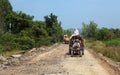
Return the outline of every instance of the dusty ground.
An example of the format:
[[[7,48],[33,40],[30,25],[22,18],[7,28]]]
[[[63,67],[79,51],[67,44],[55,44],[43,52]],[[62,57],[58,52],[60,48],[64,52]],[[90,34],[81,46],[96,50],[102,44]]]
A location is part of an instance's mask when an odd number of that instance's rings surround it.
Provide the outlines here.
[[[97,60],[93,54],[92,54],[87,50],[85,50],[85,55],[83,57],[75,56],[74,57],[70,57],[70,55],[67,55],[68,49],[68,45],[64,44],[59,44],[61,45],[58,45],[53,48],[47,48],[49,49],[45,52],[39,54],[39,52],[31,58],[25,62],[26,61],[21,61],[20,65],[10,66],[7,67],[0,70],[0,75],[45,75],[43,74],[48,75],[112,75],[114,74],[110,72],[112,71],[107,70],[107,68],[110,68],[106,66],[101,64],[100,61]]]

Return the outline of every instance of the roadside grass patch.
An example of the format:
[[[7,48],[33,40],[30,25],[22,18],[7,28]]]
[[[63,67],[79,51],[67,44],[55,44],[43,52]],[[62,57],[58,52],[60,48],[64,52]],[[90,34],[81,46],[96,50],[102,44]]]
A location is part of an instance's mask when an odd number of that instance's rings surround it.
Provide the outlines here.
[[[120,46],[120,38],[116,39],[105,41],[103,42],[107,45],[105,46]]]
[[[8,57],[14,54],[16,54],[24,51],[20,50],[16,50],[18,49],[9,51],[2,52],[1,56],[2,54],[4,57]]]
[[[103,55],[108,57],[117,62],[120,62],[120,46],[116,45],[118,46],[114,45],[115,46],[111,45],[113,46],[109,45],[106,46],[106,43],[104,43],[100,41],[95,41],[93,42],[87,42],[87,47],[91,48],[98,53],[102,53]]]

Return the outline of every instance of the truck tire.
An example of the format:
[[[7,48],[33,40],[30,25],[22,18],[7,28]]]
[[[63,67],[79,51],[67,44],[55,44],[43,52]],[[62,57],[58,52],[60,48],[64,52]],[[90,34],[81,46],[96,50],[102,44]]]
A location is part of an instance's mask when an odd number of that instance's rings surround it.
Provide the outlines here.
[[[71,52],[71,57],[73,57],[74,53],[73,49]]]
[[[80,57],[82,57],[82,50],[80,50],[79,53]]]

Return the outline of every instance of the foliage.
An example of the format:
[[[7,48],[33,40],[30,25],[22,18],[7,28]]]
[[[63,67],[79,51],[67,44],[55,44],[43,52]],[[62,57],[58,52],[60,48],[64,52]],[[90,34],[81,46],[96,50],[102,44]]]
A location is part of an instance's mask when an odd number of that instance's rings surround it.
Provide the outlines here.
[[[16,42],[20,45],[19,46],[22,50],[26,50],[30,49],[34,47],[35,43],[34,39],[32,39],[29,37],[25,36],[21,36],[21,37],[16,38],[15,41]]]
[[[82,33],[83,37],[88,38],[93,38],[97,40],[103,40],[101,41],[108,40],[118,38],[120,38],[120,29],[112,29],[114,28],[109,29],[104,27],[99,29],[98,27],[97,29],[97,24],[92,21],[91,20],[89,24],[82,23],[84,24],[81,25],[83,25],[82,29]]]
[[[90,25],[89,23],[88,25],[84,23],[81,25],[83,25],[82,29],[82,33],[83,37],[87,37],[91,38],[97,36],[95,35],[97,30],[97,24],[93,22],[95,21],[90,21]]]
[[[33,16],[31,16],[21,12],[14,12],[10,13],[10,14],[6,16],[7,21],[8,21],[6,25],[6,31],[9,32],[7,31],[11,30],[11,33],[18,33],[22,30],[25,30],[29,28],[30,26],[31,28],[31,23],[33,19]],[[10,25],[11,23],[11,27]]]
[[[102,53],[103,55],[108,57],[118,62],[120,62],[120,47],[118,46],[105,46],[107,45],[100,41],[95,41],[93,42],[87,42],[87,46],[91,48],[95,51],[99,53]]]
[[[4,48],[1,44],[0,47],[0,55],[3,55]]]
[[[10,33],[6,33],[4,34],[0,37],[0,45],[1,47],[0,52],[3,52],[10,51],[14,49],[15,49],[17,44],[15,44],[14,38],[16,37],[12,34]]]
[[[62,40],[63,34],[63,30],[61,26],[61,21],[60,23],[57,19],[57,16],[51,13],[49,16],[45,16],[45,21],[35,21],[33,20],[34,16],[31,16],[27,14],[20,11],[21,12],[16,12],[12,10],[12,7],[9,1],[10,0],[0,0],[0,37],[1,35],[0,40],[0,54],[4,54],[5,52],[9,52],[9,51],[13,53],[16,52],[18,52],[20,50],[28,50],[34,47],[39,47],[45,45],[50,45],[54,43],[59,42]],[[9,53],[8,54],[9,56]]]
[[[71,36],[73,32],[73,30],[71,29],[66,29],[68,30],[64,30],[64,34],[68,34],[66,35]]]
[[[8,0],[0,0],[0,33],[3,33],[4,31],[5,24],[7,23],[6,16],[10,13],[12,12],[12,7]]]
[[[58,22],[57,17],[58,16],[54,15],[52,13],[48,16],[43,17],[45,18],[46,28],[47,31],[49,36],[52,37],[52,41],[51,39],[52,43],[60,42],[62,39],[63,35],[63,31],[61,26],[61,22]]]
[[[114,39],[106,41],[103,42],[107,45],[105,46],[120,46],[120,38],[116,39]]]
[[[119,40],[120,36],[120,29],[112,29],[114,28],[109,29],[104,27],[102,28],[97,28],[97,24],[93,22],[94,23],[90,22],[90,24],[87,24],[83,23],[82,34],[84,37],[85,38],[87,38],[87,46],[91,48],[96,51],[96,52],[101,53],[105,56],[106,56],[116,61],[120,62],[120,46],[119,48],[120,44],[120,38]],[[97,41],[98,40],[100,41]]]
[[[46,26],[44,22],[40,21],[36,21],[34,22],[33,23],[32,27],[33,31],[33,35],[38,38],[38,37],[42,36],[47,37],[48,36],[48,32],[45,30]]]

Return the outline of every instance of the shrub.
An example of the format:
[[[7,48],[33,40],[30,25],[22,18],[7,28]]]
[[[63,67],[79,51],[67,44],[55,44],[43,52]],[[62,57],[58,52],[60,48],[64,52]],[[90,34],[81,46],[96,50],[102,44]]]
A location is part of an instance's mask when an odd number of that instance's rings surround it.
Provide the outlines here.
[[[114,60],[115,61],[120,62],[120,47],[118,46],[106,46],[103,42],[99,41],[94,41],[96,42],[87,43],[87,46],[91,48],[95,51],[99,53],[102,53],[103,55],[108,57]]]
[[[4,48],[1,44],[0,47],[0,55],[3,55]]]
[[[14,48],[14,44],[13,46],[15,36],[13,34],[9,33],[5,33],[1,36],[0,40],[0,44],[3,46],[4,50],[9,51],[13,49]]]
[[[48,45],[52,44],[51,40],[52,42],[52,37],[45,37],[47,38],[43,37],[41,37],[37,39],[36,43],[36,47],[39,47],[44,45]]]
[[[29,38],[31,37],[25,36],[23,36],[15,39],[16,43],[17,44],[19,44],[17,45],[21,48],[19,49],[26,50],[30,49],[34,47],[35,43],[34,39]]]

